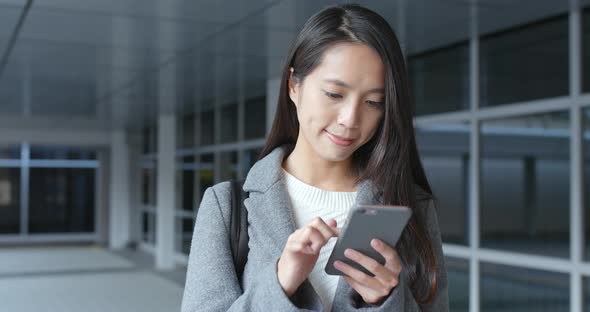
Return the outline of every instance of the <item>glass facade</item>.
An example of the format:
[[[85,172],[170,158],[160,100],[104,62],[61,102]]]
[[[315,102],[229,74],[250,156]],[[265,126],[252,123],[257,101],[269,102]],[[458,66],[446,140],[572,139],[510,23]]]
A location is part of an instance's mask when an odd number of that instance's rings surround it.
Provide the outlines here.
[[[92,234],[96,233],[97,197],[97,171],[98,165],[96,148],[75,146],[57,145],[36,145],[21,144],[0,148],[0,234],[7,234],[17,236],[26,241],[31,235],[52,234]]]
[[[21,153],[20,146],[0,146],[0,159],[20,159],[21,157]]]
[[[439,224],[444,242],[464,245],[468,245],[468,220],[467,207],[469,155],[469,125],[465,122],[455,124],[438,124],[418,127],[416,131],[416,139],[423,166],[437,202]]]
[[[246,140],[251,139],[255,139],[264,138],[266,133],[266,96],[261,96],[259,97],[254,97],[246,99],[245,104],[245,108],[244,133],[244,137]]]
[[[74,148],[65,146],[39,146],[33,145],[30,150],[30,155],[31,159],[59,160],[96,160],[96,152],[90,148],[88,149],[77,147]]]
[[[39,168],[32,168],[30,172],[30,192],[35,195],[30,198],[29,219],[29,229],[31,233],[94,232],[95,212],[95,169]]]
[[[590,192],[590,108],[585,108],[583,111],[583,158],[583,176],[584,184],[583,191],[585,204],[583,208],[585,217],[584,227],[585,247],[584,245],[585,253],[585,260],[590,262]]]
[[[568,20],[567,16],[558,16],[518,26],[482,36],[480,40],[480,100],[481,106],[493,106],[511,103],[569,95],[569,75]]]
[[[457,311],[469,311],[469,264],[466,260],[457,258],[447,257],[446,256],[445,261],[447,272],[449,304],[449,310],[454,312]]]
[[[451,46],[429,51],[414,55],[408,56],[408,72],[410,81],[414,95],[416,115],[434,114],[469,109],[469,51],[467,42],[462,42]]]
[[[590,92],[590,60],[590,42],[590,5],[584,9],[582,17],[582,80],[582,88],[583,92]]]
[[[560,257],[569,257],[569,244],[570,240],[569,227],[570,189],[569,185],[570,167],[569,113],[565,112],[551,113],[487,121],[482,124],[481,133],[482,152],[481,169],[482,190],[481,195],[481,247]]]
[[[20,201],[21,193],[21,168],[0,168],[0,234],[16,234],[20,232],[21,200]]]
[[[569,277],[564,274],[486,263],[481,264],[481,304],[480,311],[518,311],[565,312],[570,311],[569,306]]]

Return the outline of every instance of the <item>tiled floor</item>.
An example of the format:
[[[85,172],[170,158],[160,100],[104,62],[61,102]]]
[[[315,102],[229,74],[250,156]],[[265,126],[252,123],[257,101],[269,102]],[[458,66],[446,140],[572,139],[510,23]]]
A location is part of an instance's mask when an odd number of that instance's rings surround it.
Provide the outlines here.
[[[13,247],[0,249],[0,296],[1,310],[9,312],[48,311],[58,311],[62,312],[79,311],[179,311],[184,283],[184,268],[173,271],[162,272],[153,270],[153,257],[145,253],[128,250],[114,252],[95,246],[61,246],[59,247]]]

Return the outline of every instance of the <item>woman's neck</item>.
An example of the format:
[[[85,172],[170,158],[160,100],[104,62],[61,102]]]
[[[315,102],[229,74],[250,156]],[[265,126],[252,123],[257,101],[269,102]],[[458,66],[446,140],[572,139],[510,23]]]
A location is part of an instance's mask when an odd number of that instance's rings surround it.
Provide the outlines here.
[[[282,166],[289,173],[305,183],[327,191],[346,192],[356,191],[357,176],[354,172],[351,159],[339,162],[333,162],[323,159],[311,152],[306,151],[302,148],[296,145],[292,152],[284,160]]]

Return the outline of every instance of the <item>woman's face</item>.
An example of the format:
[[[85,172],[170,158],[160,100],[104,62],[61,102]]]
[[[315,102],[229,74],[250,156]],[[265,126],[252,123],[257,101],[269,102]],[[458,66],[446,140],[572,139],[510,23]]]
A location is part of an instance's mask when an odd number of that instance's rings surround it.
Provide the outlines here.
[[[367,45],[355,43],[338,43],[325,51],[321,63],[304,78],[303,82],[298,82],[291,78],[289,82],[289,96],[296,106],[300,129],[297,144],[303,144],[306,151],[313,152],[324,160],[337,162],[349,159],[354,152],[372,138],[384,114],[384,66],[378,53]]]

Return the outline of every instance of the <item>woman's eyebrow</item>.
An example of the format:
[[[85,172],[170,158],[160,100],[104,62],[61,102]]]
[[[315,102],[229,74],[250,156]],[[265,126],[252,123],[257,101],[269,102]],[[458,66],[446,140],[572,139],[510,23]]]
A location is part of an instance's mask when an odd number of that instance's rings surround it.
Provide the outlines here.
[[[327,78],[329,79],[324,79],[325,82],[332,83],[342,87],[350,89],[352,87],[346,83],[340,80],[336,79],[331,79]],[[383,88],[375,88],[367,91],[367,93],[376,93],[385,94],[385,92]]]

